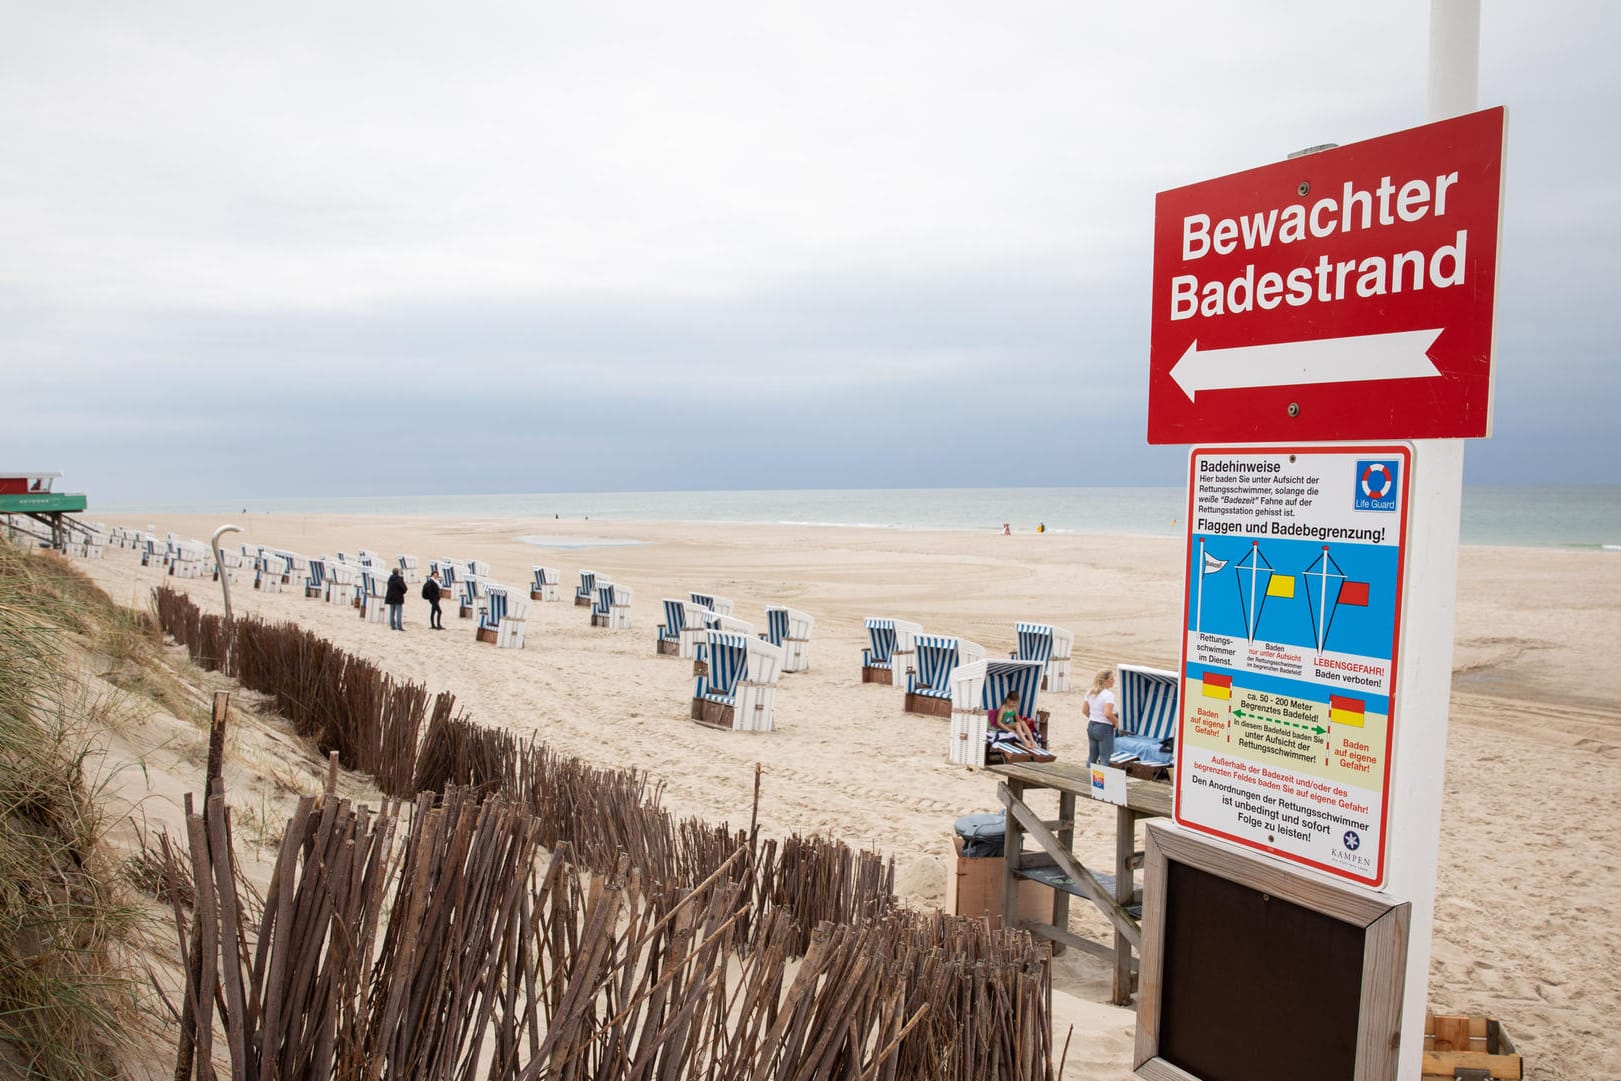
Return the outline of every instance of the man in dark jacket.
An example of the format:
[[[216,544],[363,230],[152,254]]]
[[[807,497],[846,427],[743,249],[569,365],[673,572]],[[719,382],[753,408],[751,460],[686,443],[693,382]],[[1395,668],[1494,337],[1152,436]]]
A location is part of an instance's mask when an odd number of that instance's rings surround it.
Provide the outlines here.
[[[399,569],[395,568],[386,583],[385,601],[388,611],[390,629],[403,631],[403,607],[407,592],[407,585]]]
[[[424,582],[421,593],[422,597],[429,602],[431,607],[430,618],[430,629],[443,629],[442,622],[442,614],[440,606],[441,589],[436,579],[436,572],[431,571]]]

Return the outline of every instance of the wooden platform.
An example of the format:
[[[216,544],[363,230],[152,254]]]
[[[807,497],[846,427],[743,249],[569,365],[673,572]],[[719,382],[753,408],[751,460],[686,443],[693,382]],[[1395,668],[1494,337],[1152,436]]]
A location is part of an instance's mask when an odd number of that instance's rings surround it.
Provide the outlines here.
[[[1059,761],[1051,763],[1016,763],[987,766],[987,770],[1004,778],[997,793],[1007,812],[1004,846],[1004,891],[1007,911],[1017,911],[1014,901],[1020,881],[1039,881],[1057,891],[1052,924],[1019,920],[1019,926],[1059,947],[1071,947],[1114,960],[1113,1003],[1123,1005],[1131,1004],[1137,955],[1141,949],[1142,892],[1135,880],[1144,858],[1137,842],[1137,823],[1144,819],[1171,815],[1172,787],[1168,781],[1127,778],[1127,805],[1119,806],[1092,799],[1091,768],[1083,763]],[[1115,865],[1112,874],[1089,869],[1072,851],[1080,807],[1093,809],[1086,817],[1100,825],[1107,811],[1115,811]],[[1100,943],[1068,931],[1068,901],[1077,896],[1096,906],[1114,926],[1113,943]],[[1026,792],[1051,789],[1060,793],[1057,829],[1042,821],[1024,801]],[[1035,851],[1024,850],[1026,835],[1040,847]]]

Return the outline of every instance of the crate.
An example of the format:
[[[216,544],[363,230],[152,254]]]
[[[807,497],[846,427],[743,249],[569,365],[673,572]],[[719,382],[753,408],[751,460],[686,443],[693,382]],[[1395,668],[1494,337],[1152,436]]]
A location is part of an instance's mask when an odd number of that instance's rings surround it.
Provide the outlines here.
[[[1460,1078],[1474,1080],[1484,1078],[1494,1081],[1521,1081],[1523,1074],[1523,1060],[1498,1019],[1478,1016],[1441,1016],[1426,1014],[1422,1059],[1422,1081],[1455,1081]]]
[[[993,928],[1001,928],[1004,916],[1004,857],[967,857],[963,855],[963,838],[953,835],[954,859],[948,873],[945,908],[950,915],[988,918]],[[1050,925],[1054,918],[1054,891],[1037,882],[1021,879],[1017,889],[1019,920]]]

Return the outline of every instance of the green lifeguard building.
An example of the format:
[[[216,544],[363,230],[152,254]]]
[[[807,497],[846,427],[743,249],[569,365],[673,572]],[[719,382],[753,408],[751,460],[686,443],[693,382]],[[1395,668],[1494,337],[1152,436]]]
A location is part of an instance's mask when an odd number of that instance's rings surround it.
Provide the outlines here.
[[[50,530],[51,546],[60,550],[65,548],[69,531],[87,532],[82,525],[65,516],[85,511],[88,498],[82,493],[55,492],[52,485],[62,474],[55,472],[22,472],[0,471],[0,514],[25,516],[46,525]]]

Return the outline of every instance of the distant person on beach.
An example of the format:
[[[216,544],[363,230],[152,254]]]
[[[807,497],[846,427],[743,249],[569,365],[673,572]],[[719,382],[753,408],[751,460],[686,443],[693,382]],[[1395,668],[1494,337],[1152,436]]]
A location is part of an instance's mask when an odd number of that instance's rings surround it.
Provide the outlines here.
[[[1034,737],[1028,721],[1019,715],[1019,705],[1020,697],[1017,691],[1010,690],[997,710],[994,719],[994,725],[996,729],[1013,735],[1024,750],[1032,752],[1042,750]]]
[[[388,610],[390,629],[403,631],[403,607],[407,592],[407,585],[399,569],[395,568],[391,573],[386,585],[385,600]]]
[[[1039,522],[1036,531],[1039,534],[1043,534],[1045,531],[1045,522]]]
[[[438,571],[430,571],[422,586],[421,596],[430,603],[430,629],[443,630],[442,613],[440,603],[441,589],[436,577]]]
[[[1004,522],[1002,528],[1002,535],[1007,536],[1011,535],[1010,523]]]
[[[1119,724],[1114,693],[1115,675],[1113,668],[1100,670],[1096,673],[1090,690],[1083,703],[1082,711],[1088,722],[1089,765],[1098,764],[1107,765],[1114,752],[1114,737]]]

